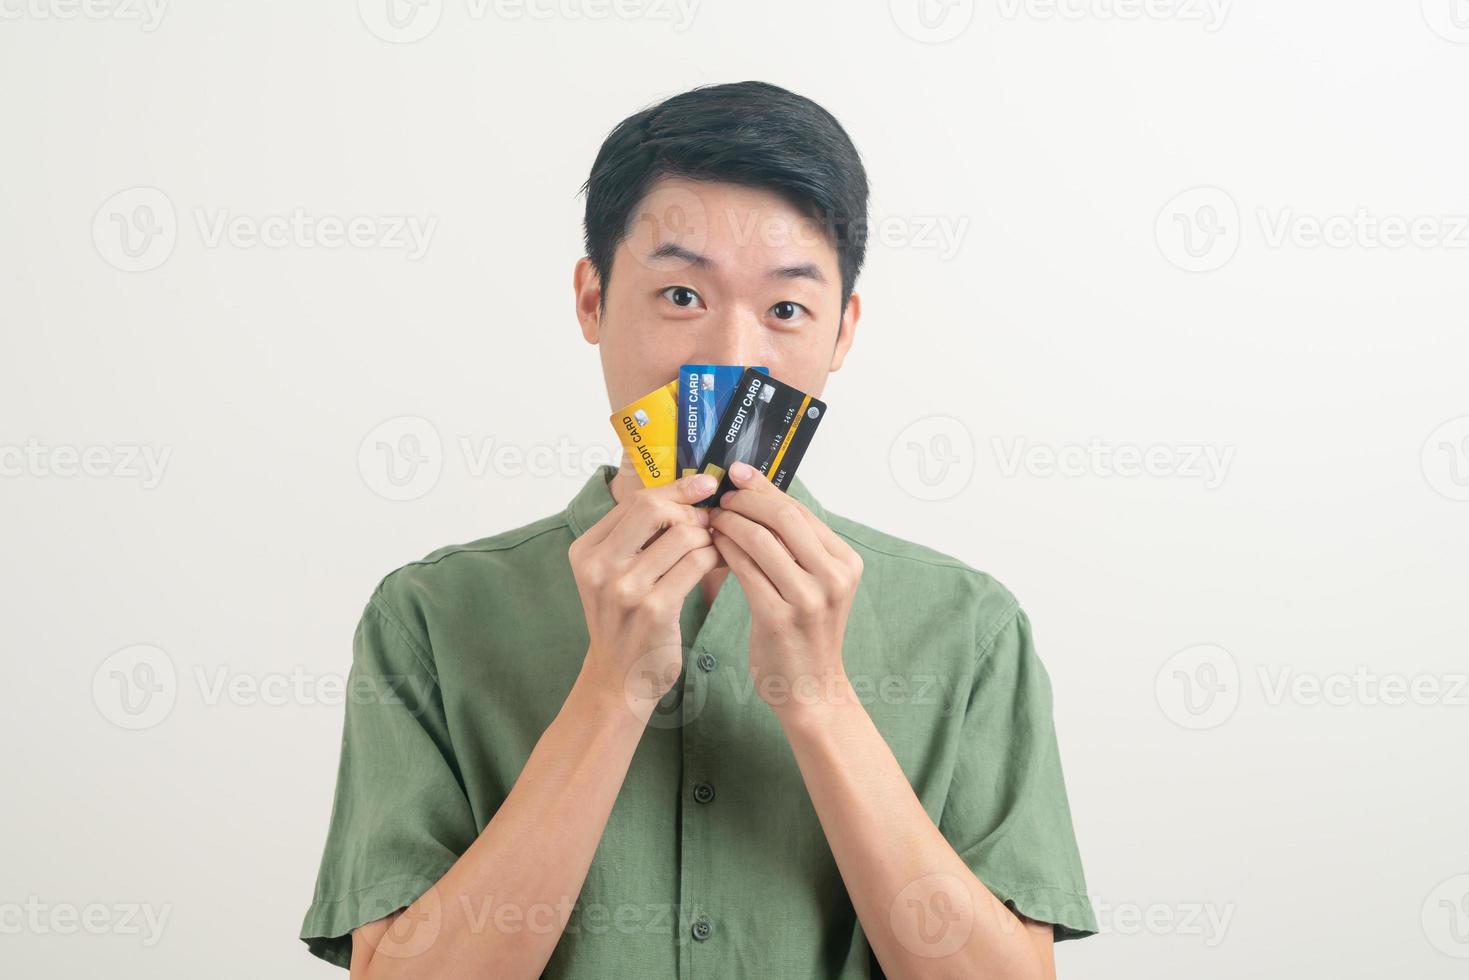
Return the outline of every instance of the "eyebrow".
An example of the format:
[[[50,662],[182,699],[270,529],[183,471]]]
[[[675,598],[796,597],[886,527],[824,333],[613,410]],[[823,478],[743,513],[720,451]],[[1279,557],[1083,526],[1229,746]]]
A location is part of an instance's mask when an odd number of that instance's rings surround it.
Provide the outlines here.
[[[648,256],[649,262],[664,259],[677,259],[701,269],[713,269],[717,264],[707,257],[673,242],[665,242],[656,247]],[[824,285],[827,279],[814,263],[802,263],[796,265],[775,267],[767,272],[767,278],[784,280],[795,279],[807,279]]]

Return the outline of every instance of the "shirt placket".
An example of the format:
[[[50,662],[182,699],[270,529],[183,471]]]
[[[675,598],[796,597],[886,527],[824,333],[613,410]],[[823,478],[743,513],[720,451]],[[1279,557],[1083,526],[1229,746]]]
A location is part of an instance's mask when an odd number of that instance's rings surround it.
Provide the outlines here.
[[[727,908],[722,906],[713,848],[718,848],[720,759],[721,733],[714,727],[728,723],[728,706],[713,700],[730,685],[721,682],[722,672],[738,668],[726,639],[735,635],[741,597],[733,575],[728,575],[689,649],[681,681],[683,686],[681,727],[682,769],[680,784],[680,849],[678,975],[683,980],[718,976],[722,944],[733,939]]]

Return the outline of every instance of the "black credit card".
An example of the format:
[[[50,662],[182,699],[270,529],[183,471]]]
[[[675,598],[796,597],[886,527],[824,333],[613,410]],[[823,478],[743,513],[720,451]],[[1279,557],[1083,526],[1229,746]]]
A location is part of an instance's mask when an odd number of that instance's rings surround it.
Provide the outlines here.
[[[826,409],[825,403],[750,367],[742,375],[714,431],[710,445],[699,471],[712,474],[720,481],[716,492],[698,505],[709,507],[716,506],[721,495],[736,488],[728,476],[729,466],[736,461],[747,463],[761,472],[779,489],[786,490]]]

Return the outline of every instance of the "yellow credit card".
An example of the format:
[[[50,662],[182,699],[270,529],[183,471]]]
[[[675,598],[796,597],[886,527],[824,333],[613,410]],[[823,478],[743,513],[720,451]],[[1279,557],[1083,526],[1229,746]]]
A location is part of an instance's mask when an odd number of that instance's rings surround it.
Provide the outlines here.
[[[645,485],[654,486],[670,483],[676,479],[676,426],[678,383],[676,379],[640,398],[620,411],[612,414],[610,420]]]

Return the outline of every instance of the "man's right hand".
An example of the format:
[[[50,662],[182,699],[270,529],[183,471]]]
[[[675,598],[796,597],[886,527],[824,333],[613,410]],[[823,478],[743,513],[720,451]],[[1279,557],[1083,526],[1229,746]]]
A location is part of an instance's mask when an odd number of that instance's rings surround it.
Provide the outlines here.
[[[646,719],[680,675],[684,658],[679,616],[686,596],[721,560],[708,530],[709,511],[692,506],[714,492],[718,481],[708,474],[695,474],[662,486],[637,489],[570,545],[569,556],[591,639],[582,677],[608,694],[625,698],[631,708]]]

